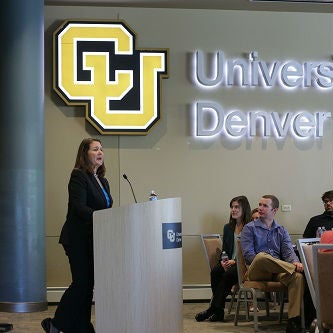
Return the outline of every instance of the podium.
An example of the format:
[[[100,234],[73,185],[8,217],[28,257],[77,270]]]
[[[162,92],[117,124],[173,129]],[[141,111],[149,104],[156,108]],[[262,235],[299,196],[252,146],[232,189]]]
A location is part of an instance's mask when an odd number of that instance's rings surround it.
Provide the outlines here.
[[[121,207],[112,208],[94,212],[94,234],[95,304],[96,333],[183,333],[182,277],[181,198],[170,198],[161,200],[144,202]]]

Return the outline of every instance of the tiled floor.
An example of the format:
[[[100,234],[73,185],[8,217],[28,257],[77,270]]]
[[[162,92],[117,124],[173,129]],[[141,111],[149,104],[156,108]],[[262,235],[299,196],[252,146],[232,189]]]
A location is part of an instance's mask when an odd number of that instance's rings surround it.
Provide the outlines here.
[[[233,322],[234,312],[226,316],[226,322],[210,323],[212,322],[196,322],[194,318],[195,314],[207,308],[208,303],[184,303],[183,309],[184,325],[184,333],[250,333],[254,332],[253,323],[252,321],[249,322],[245,321],[245,317],[241,319],[238,326],[234,326]],[[52,317],[55,310],[55,305],[50,305],[47,311],[32,313],[15,313],[17,314],[0,312],[0,322],[11,322],[14,326],[12,333],[42,333],[44,332],[40,325],[41,320],[46,317]],[[281,333],[285,331],[286,320],[283,320],[282,324],[278,324],[276,318],[276,313],[272,312],[272,316],[268,318],[264,316],[264,312],[262,309],[260,312],[259,330],[263,332]],[[146,333],[144,332],[127,332],[130,333]]]

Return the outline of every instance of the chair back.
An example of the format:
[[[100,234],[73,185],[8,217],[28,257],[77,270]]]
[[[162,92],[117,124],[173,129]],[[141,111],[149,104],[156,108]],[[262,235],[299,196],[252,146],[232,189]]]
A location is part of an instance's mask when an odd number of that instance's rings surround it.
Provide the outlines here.
[[[203,247],[207,261],[210,270],[210,272],[213,268],[218,262],[220,258],[222,251],[222,240],[220,234],[202,234],[201,237]]]
[[[333,329],[333,290],[332,286],[333,272],[333,244],[314,244],[313,247],[314,277],[315,286],[316,294],[318,295],[317,300],[317,304],[316,308],[317,312],[317,322],[320,330],[322,327],[326,329]],[[331,252],[323,252],[328,250]]]
[[[247,268],[243,254],[239,237],[235,237],[236,247],[236,258],[237,264],[238,280],[239,286],[243,286],[243,284],[246,279]]]
[[[317,302],[316,297],[314,285],[314,276],[313,255],[312,246],[319,243],[320,239],[321,238],[308,238],[304,239],[298,239],[296,242],[299,258],[303,266],[305,277],[306,278],[309,289],[314,306]]]

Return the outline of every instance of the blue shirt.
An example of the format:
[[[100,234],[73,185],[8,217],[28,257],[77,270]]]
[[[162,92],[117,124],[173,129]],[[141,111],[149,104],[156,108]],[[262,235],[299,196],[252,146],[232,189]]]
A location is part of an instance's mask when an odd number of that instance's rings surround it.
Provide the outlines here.
[[[111,201],[109,196],[107,192],[104,188],[103,186],[101,187],[107,202],[107,208],[111,207]]]
[[[270,228],[269,228],[259,219],[256,220],[244,225],[241,235],[241,245],[243,252],[244,259],[249,266],[258,253],[263,252],[267,253],[278,259],[291,263],[299,262],[294,250],[292,244],[289,234],[285,227],[281,226],[274,220]]]

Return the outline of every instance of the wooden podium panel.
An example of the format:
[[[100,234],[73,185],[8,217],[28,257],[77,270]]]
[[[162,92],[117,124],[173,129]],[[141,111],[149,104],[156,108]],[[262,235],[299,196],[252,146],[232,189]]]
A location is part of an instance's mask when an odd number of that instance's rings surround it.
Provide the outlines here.
[[[146,202],[94,212],[94,254],[95,276],[95,305],[96,333],[183,333],[182,304],[182,259],[181,236],[181,198],[176,198],[166,199]],[[178,241],[178,247],[164,249],[165,240],[173,242],[171,245]],[[180,232],[173,232],[174,223],[180,227]],[[168,235],[167,240],[162,234],[162,230],[167,230]]]

